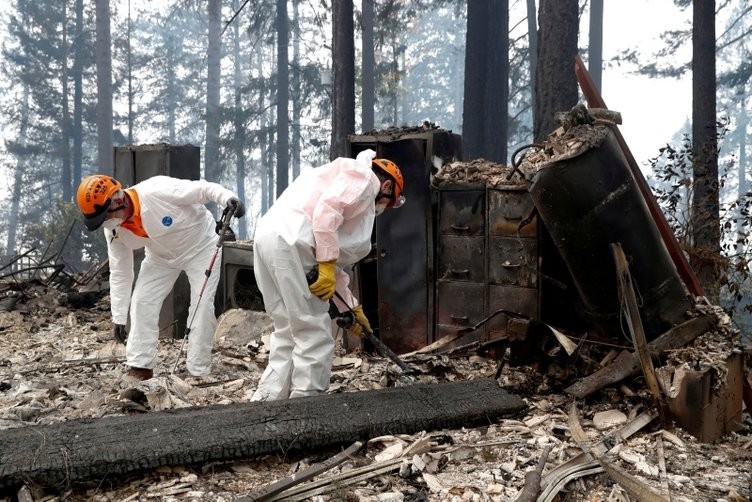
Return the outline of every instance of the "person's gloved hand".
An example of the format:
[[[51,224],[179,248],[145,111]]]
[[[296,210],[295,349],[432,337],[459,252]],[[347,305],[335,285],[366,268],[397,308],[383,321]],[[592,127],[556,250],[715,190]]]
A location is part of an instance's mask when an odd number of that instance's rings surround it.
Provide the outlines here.
[[[245,213],[245,208],[243,203],[236,197],[231,197],[228,203],[228,207],[234,207],[234,216],[237,218],[241,218]]]
[[[119,324],[113,324],[113,337],[119,342],[124,344],[126,342],[127,334],[125,325]]]
[[[368,331],[368,332],[372,331],[368,320],[364,313],[362,305],[357,305],[351,309],[355,316],[355,320],[350,328],[347,329],[348,333],[355,336],[363,336],[364,329]]]
[[[308,287],[312,293],[324,301],[329,301],[332,297],[334,295],[336,284],[335,270],[336,260],[318,263],[318,276],[315,282],[314,282]]]

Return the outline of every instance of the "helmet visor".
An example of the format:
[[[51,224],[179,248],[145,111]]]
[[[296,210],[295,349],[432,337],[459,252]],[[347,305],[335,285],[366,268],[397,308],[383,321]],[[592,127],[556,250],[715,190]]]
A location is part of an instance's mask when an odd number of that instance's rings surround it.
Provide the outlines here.
[[[107,211],[102,211],[102,212],[90,217],[86,216],[84,218],[84,225],[88,231],[93,231],[97,229],[102,225],[105,220],[107,215]]]
[[[108,199],[104,206],[98,207],[96,212],[92,214],[88,215],[84,215],[84,225],[88,231],[92,231],[96,230],[103,224],[106,219],[108,214],[108,210],[112,203],[112,199]]]

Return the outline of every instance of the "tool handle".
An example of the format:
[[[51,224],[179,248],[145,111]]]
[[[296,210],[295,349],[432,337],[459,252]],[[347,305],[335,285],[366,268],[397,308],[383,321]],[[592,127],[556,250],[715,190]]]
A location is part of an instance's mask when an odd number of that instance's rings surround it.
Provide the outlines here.
[[[230,221],[235,212],[235,206],[226,206],[222,213],[221,220],[221,227],[219,233],[219,238],[216,245],[219,249],[222,247],[225,237],[226,231],[230,225]]]
[[[374,335],[372,330],[358,321],[357,317],[348,304],[340,294],[335,291],[335,294],[340,301],[348,308],[348,312],[353,316],[353,320],[360,325],[365,336],[374,346],[378,353],[394,362],[404,373],[410,373],[412,372],[411,368],[398,357],[393,351]]]

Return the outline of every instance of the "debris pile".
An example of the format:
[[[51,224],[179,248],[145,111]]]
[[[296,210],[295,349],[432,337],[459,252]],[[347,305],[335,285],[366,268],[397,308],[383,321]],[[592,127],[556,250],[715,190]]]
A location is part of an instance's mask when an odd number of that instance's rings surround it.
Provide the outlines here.
[[[524,398],[529,410],[518,418],[503,419],[479,428],[443,430],[373,438],[338,464],[323,469],[341,450],[288,454],[282,444],[277,454],[247,460],[196,465],[167,466],[136,476],[100,480],[97,487],[73,486],[62,489],[61,499],[77,498],[97,501],[145,499],[226,501],[253,495],[312,467],[319,473],[306,482],[291,484],[270,500],[340,500],[344,497],[363,500],[514,500],[523,492],[528,472],[537,470],[546,449],[548,453],[541,475],[541,493],[553,501],[556,493],[568,500],[596,499],[629,500],[626,480],[614,483],[616,469],[646,490],[668,490],[674,500],[743,499],[749,495],[752,466],[752,420],[745,414],[743,428],[713,444],[701,443],[681,430],[662,431],[650,411],[650,399],[638,380],[628,380],[577,403],[578,420],[590,442],[589,454],[571,433],[572,398],[562,391],[557,379],[526,366],[512,367],[507,361],[466,354],[447,355],[424,352],[401,356],[415,370],[416,382],[436,383],[496,377],[503,388]],[[175,375],[169,373],[179,348],[179,339],[160,338],[159,362],[154,379],[135,385],[123,379],[124,346],[111,339],[108,297],[104,296],[90,308],[64,310],[55,302],[36,306],[33,312],[0,312],[0,425],[3,429],[171,409],[248,402],[268,358],[267,346],[271,323],[264,313],[232,310],[221,316],[214,351],[213,375],[201,378],[191,377],[180,368]],[[365,353],[346,353],[339,345],[329,394],[402,386],[398,368],[387,360]],[[25,493],[40,499],[55,494],[31,483],[0,501]],[[608,461],[611,474],[593,457],[595,449]]]

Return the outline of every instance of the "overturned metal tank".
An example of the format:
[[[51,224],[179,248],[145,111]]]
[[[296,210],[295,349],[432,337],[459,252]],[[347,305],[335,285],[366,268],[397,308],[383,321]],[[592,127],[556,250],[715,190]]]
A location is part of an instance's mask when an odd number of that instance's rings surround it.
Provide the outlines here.
[[[630,260],[630,272],[641,304],[640,311],[647,338],[653,339],[671,327],[686,320],[686,312],[691,306],[690,299],[610,127],[589,125],[578,131],[570,131],[568,137],[553,145],[545,145],[537,152],[530,150],[521,163],[534,173],[529,190],[539,214],[572,276],[588,316],[600,332],[607,337],[620,337],[628,331],[620,318],[621,311],[615,267],[610,244],[619,242]]]

